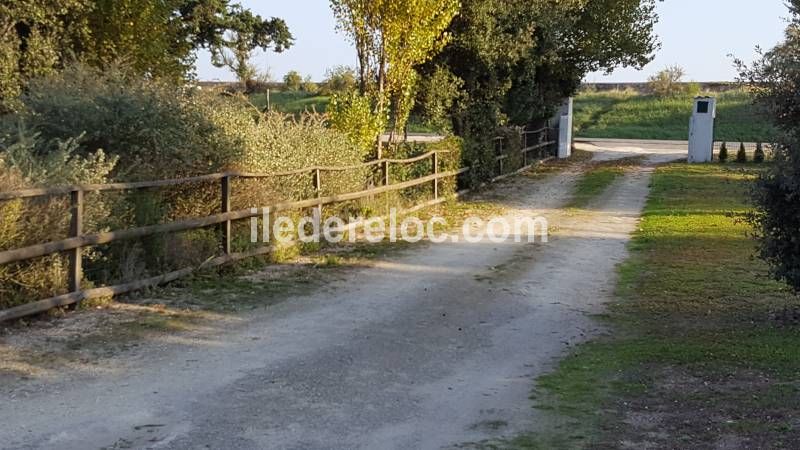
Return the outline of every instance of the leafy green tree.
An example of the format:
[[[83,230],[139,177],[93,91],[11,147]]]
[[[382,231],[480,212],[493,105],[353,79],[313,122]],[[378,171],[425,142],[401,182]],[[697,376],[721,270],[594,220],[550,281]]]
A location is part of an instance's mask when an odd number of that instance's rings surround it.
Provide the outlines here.
[[[797,87],[800,83],[800,67],[797,63],[800,52],[800,0],[791,0],[787,3],[793,16],[786,30],[784,41],[766,53],[751,68],[740,64],[743,79],[749,82],[756,93],[759,103],[781,132],[773,148],[772,161],[766,173],[759,178],[754,198],[758,211],[750,218],[758,231],[761,257],[769,263],[776,278],[784,281],[800,294],[800,99],[797,95]]]
[[[443,48],[450,38],[444,32],[459,10],[460,4],[459,0],[385,0],[385,6],[382,12],[381,34],[387,68],[379,72],[379,77],[385,76],[388,93],[391,103],[392,134],[400,132],[404,129],[412,108],[418,80],[417,66],[428,61]]]
[[[502,126],[535,124],[550,116],[562,99],[575,93],[586,73],[599,70],[610,71],[619,66],[642,67],[650,61],[657,46],[652,30],[657,18],[654,12],[655,0],[574,0],[570,1],[540,0],[521,2],[506,0],[463,0],[460,12],[453,20],[447,31],[452,38],[442,51],[418,70],[424,78],[431,78],[436,72],[447,71],[455,82],[451,92],[419,92],[416,100],[429,103],[431,98],[453,99],[448,113],[455,133],[464,138],[464,157],[469,164],[476,163],[479,178],[491,175],[492,160],[490,140],[497,128]]]
[[[426,62],[445,45],[449,37],[444,32],[459,9],[459,0],[375,0],[371,1],[355,0],[331,0],[331,5],[342,30],[349,35],[356,46],[360,69],[361,92],[371,94],[375,100],[378,113],[390,104],[392,129],[395,133],[403,129],[413,105],[418,77],[416,66]]]
[[[93,0],[90,13],[85,16],[91,37],[80,43],[83,47],[78,49],[83,60],[97,67],[106,67],[118,61],[124,61],[135,73],[162,78],[180,80],[190,71],[194,61],[193,53],[194,47],[187,35],[190,31],[182,16],[175,14],[181,4],[186,2],[174,0],[160,1],[125,0]]]
[[[447,132],[452,131],[452,122],[449,114],[454,104],[460,100],[463,81],[446,69],[437,66],[432,73],[422,78],[419,84],[419,93],[416,98],[413,114],[424,122],[428,126],[438,130]]]
[[[228,0],[15,0],[0,2],[0,79],[0,112],[12,109],[19,105],[17,98],[23,91],[28,79],[60,71],[67,60],[77,59],[99,68],[107,67],[121,60],[135,74],[155,78],[181,80],[191,76],[196,48],[208,48],[222,61],[222,54],[241,55],[258,48],[281,51],[291,45],[292,39],[284,21],[274,18],[265,20]],[[230,62],[241,62],[234,57]]]
[[[86,0],[16,0],[9,2],[0,2],[0,91],[0,112],[16,109],[19,105],[17,98],[21,94],[25,81],[32,77],[48,75],[58,69],[66,50],[75,48],[90,37],[87,16],[92,8],[92,3]]]
[[[380,38],[377,32],[382,1],[358,0],[331,0],[330,4],[337,21],[337,28],[350,38],[356,50],[358,61],[359,74],[358,79],[361,94],[365,95],[370,88],[369,81],[377,78],[378,65],[385,64],[385,56],[380,50],[379,42]],[[379,82],[382,88],[382,78]]]
[[[507,96],[506,111],[511,123],[521,125],[549,116],[557,105],[566,97],[574,95],[580,87],[581,81],[587,73],[598,71],[610,72],[619,67],[641,68],[650,62],[658,45],[653,29],[657,19],[655,12],[655,0],[592,0],[564,1],[546,0],[538,2],[539,9],[534,12],[533,46],[513,72],[513,85]]]
[[[293,44],[293,38],[286,24],[282,19],[276,18],[265,20],[239,5],[234,5],[229,8],[222,24],[225,30],[219,37],[208,44],[211,51],[212,63],[218,67],[227,67],[234,73],[245,88],[258,76],[258,70],[251,62],[255,50],[260,49],[264,51],[271,49],[277,53],[282,52]]]
[[[292,70],[287,73],[284,77],[284,83],[287,90],[294,91],[300,91],[304,81],[302,77],[299,72]]]

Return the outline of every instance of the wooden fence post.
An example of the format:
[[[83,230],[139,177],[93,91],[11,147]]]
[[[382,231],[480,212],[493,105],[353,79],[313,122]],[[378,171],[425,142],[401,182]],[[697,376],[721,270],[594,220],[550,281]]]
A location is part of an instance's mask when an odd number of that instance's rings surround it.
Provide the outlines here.
[[[503,175],[503,161],[506,159],[502,157],[505,155],[505,138],[500,138],[500,168],[500,173],[497,174],[497,176]]]
[[[391,182],[390,173],[390,163],[388,159],[384,161],[383,169],[384,181],[384,186],[389,186]],[[385,210],[387,215],[391,213],[390,197],[390,193],[388,192],[384,195],[385,201]]]
[[[71,208],[70,237],[81,237],[83,230],[84,195],[82,190],[73,190],[71,193]],[[69,270],[68,287],[70,292],[78,292],[81,290],[82,272],[82,248],[78,247],[69,252]]]
[[[527,140],[528,133],[523,129],[522,132],[522,138],[523,136],[522,143],[522,154],[523,162],[522,167],[524,168],[528,166],[528,165],[527,159],[528,155],[527,147],[528,149]]]
[[[432,159],[432,171],[434,175],[438,175],[439,171],[439,163],[438,152],[433,152]],[[440,179],[436,178],[433,183],[433,192],[434,200],[439,199],[439,180]]]
[[[230,174],[221,178],[221,213],[227,213],[231,211],[231,188],[230,184],[231,178]],[[227,220],[221,224],[222,232],[222,244],[224,255],[231,255],[231,221]]]
[[[313,183],[313,187],[315,191],[316,198],[320,198],[322,194],[321,176],[321,172],[319,168],[315,168],[314,173]],[[322,206],[321,204],[317,206],[317,210],[319,215],[320,220],[322,220]]]

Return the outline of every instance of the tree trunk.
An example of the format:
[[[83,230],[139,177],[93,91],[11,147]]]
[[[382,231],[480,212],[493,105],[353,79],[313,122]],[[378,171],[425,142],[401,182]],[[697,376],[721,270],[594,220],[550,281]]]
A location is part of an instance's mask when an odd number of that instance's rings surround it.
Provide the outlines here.
[[[361,96],[367,94],[367,89],[369,66],[369,56],[367,46],[366,38],[361,38],[357,44],[357,49],[359,64],[359,88]]]

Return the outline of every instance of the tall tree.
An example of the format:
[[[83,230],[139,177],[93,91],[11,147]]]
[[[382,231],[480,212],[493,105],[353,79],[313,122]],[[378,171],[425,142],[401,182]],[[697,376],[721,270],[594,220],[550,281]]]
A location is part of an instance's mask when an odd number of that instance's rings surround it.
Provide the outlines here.
[[[233,5],[228,12],[224,27],[227,31],[223,33],[221,38],[210,44],[212,63],[218,67],[227,67],[236,75],[238,80],[245,86],[257,76],[258,70],[251,62],[253,53],[257,48],[266,51],[271,49],[279,53],[290,47],[293,42],[293,38],[286,24],[282,19],[276,18],[265,20],[239,5]]]
[[[631,67],[640,68],[652,61],[655,51],[660,48],[653,30],[658,18],[655,12],[656,0],[573,0],[569,1],[545,0],[534,16],[533,47],[515,70],[513,87],[507,97],[508,115],[512,124],[523,125],[529,121],[549,116],[554,106],[559,104],[563,98],[574,95],[585,75],[594,71],[610,72],[619,67]]]
[[[345,33],[352,41],[356,49],[358,61],[360,94],[366,95],[371,86],[372,80],[376,78],[376,74],[380,65],[385,63],[384,53],[380,51],[382,46],[380,42],[379,25],[380,9],[382,5],[382,0],[377,1],[367,0],[331,0],[331,7],[337,20],[339,30]],[[383,86],[380,79],[379,85]]]
[[[346,32],[355,44],[359,61],[360,84],[362,93],[374,92],[378,111],[382,111],[386,105],[390,103],[392,128],[395,133],[404,128],[412,106],[417,80],[416,66],[427,61],[447,43],[449,36],[444,32],[458,11],[460,4],[459,0],[330,0],[333,10],[339,21],[340,28]]]
[[[549,116],[562,99],[575,93],[586,73],[596,70],[611,70],[619,65],[640,67],[650,61],[657,45],[652,29],[657,18],[654,12],[655,0],[534,0],[523,2],[512,0],[464,0],[461,12],[447,29],[452,39],[443,51],[420,69],[423,76],[450,80],[451,90],[442,89],[441,84],[425,83],[428,92],[420,92],[418,112],[444,113],[452,122],[454,133],[466,138],[465,157],[488,171],[492,168],[488,149],[493,148],[488,141],[500,125],[522,125]],[[427,105],[450,105],[449,111]],[[441,121],[444,117],[424,117],[431,122]]]

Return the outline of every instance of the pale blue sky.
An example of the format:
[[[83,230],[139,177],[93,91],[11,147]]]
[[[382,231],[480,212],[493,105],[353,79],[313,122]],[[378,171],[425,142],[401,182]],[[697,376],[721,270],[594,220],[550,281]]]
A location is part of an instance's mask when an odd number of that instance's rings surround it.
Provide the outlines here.
[[[687,78],[697,81],[718,81],[731,80],[736,76],[729,53],[750,61],[753,57],[756,44],[768,49],[781,40],[788,11],[782,0],[666,0],[658,4],[660,22],[655,29],[663,45],[653,62],[642,71],[619,69],[609,77],[598,74],[587,75],[587,81],[643,81],[651,74],[668,65],[679,64],[687,70]],[[269,53],[258,55],[255,60],[261,69],[268,67],[275,78],[280,79],[288,70],[297,70],[305,75],[310,74],[316,80],[321,80],[327,68],[340,64],[355,65],[355,53],[345,38],[335,30],[335,22],[327,0],[240,0],[243,5],[265,17],[275,16],[285,19],[296,39],[295,46],[281,54]],[[197,70],[200,80],[230,80],[234,78],[227,70],[214,68],[210,63],[208,53],[200,52]]]

